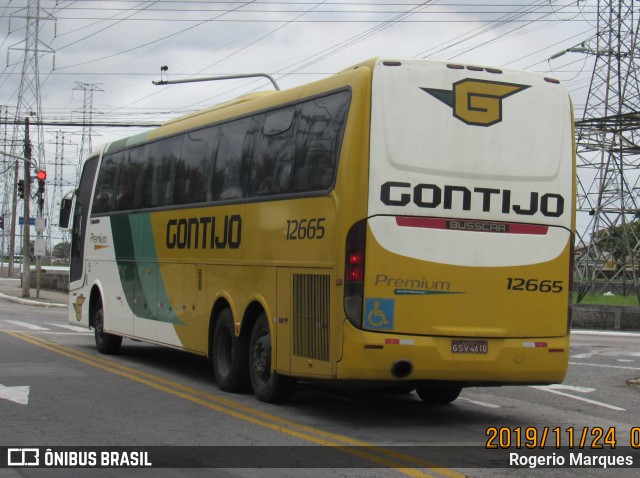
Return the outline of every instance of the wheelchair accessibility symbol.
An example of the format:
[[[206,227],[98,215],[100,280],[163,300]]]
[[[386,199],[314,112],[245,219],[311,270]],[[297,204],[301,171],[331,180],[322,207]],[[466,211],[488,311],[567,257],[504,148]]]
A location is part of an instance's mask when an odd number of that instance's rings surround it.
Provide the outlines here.
[[[365,304],[365,314],[364,327],[369,329],[384,330],[393,330],[394,326],[394,319],[395,299],[367,298]]]

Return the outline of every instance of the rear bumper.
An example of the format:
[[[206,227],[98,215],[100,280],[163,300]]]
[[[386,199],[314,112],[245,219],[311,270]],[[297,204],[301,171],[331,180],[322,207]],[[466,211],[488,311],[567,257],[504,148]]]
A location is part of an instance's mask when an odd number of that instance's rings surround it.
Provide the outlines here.
[[[432,337],[389,334],[357,330],[346,321],[343,328],[343,352],[341,360],[337,364],[337,378],[343,380],[402,381],[442,381],[478,385],[560,383],[566,375],[570,342],[569,336],[547,338],[543,337],[529,338],[469,338],[469,340],[487,340],[488,349],[486,353],[452,353],[452,341],[460,337]],[[411,372],[405,377],[399,379],[392,373],[393,365],[410,363]]]

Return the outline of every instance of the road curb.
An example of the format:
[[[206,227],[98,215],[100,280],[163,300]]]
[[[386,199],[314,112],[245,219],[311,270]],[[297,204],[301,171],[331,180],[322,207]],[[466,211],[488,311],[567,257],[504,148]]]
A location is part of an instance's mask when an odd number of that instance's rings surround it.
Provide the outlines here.
[[[20,304],[25,305],[35,306],[49,308],[68,308],[68,304],[51,303],[34,300],[19,298],[1,293],[0,294],[0,298],[7,300],[11,302]]]

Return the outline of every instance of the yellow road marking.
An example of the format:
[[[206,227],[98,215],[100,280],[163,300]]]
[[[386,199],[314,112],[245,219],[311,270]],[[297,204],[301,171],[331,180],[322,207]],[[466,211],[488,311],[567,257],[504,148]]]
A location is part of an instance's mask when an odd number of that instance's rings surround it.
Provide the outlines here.
[[[205,392],[162,377],[147,373],[111,360],[89,354],[57,344],[25,332],[4,331],[6,334],[40,347],[111,373],[119,375],[156,389],[241,420],[324,446],[330,447],[413,477],[433,476],[408,466],[428,469],[430,473],[454,478],[463,477],[466,475],[439,466],[421,459],[362,441],[324,431],[314,427],[297,423],[250,407],[229,399]],[[367,447],[370,452],[355,447]]]

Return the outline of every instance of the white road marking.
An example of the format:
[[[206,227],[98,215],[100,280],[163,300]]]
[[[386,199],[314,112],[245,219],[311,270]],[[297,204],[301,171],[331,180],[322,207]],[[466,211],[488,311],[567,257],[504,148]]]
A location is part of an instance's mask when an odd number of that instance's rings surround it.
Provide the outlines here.
[[[588,403],[605,408],[618,411],[626,411],[626,409],[605,403],[592,400],[582,397],[570,394],[556,390],[548,386],[529,386],[532,388],[563,396]]]
[[[469,402],[483,407],[495,409],[498,408],[502,408],[498,405],[484,402],[473,400],[467,398],[461,397],[459,397],[458,400],[461,400]]]
[[[570,365],[574,365],[589,366],[596,367],[613,368],[617,369],[634,370],[640,370],[640,367],[617,366],[615,365],[594,364],[586,363],[577,363],[569,362]]]
[[[583,393],[590,393],[596,390],[595,388],[582,387],[574,386],[563,384],[553,384],[546,386],[540,386],[537,388],[548,388],[556,390],[563,390],[576,392]]]
[[[72,325],[70,324],[65,324],[47,323],[47,325],[58,327],[70,330],[75,332],[79,332],[90,333],[89,329]]]
[[[589,352],[573,355],[571,355],[571,358],[576,359],[587,359],[593,357],[593,356],[598,354],[598,351],[592,351],[594,352]]]
[[[599,331],[585,330],[572,330],[570,335],[601,335],[612,336],[629,337],[633,336],[640,337],[640,333],[638,332],[609,331],[597,330]]]
[[[30,386],[20,386],[8,387],[0,384],[0,399],[4,399],[20,404],[27,405],[30,391]]]
[[[26,322],[14,320],[6,320],[5,322],[31,330],[36,331],[48,331],[49,329],[42,327]]]

